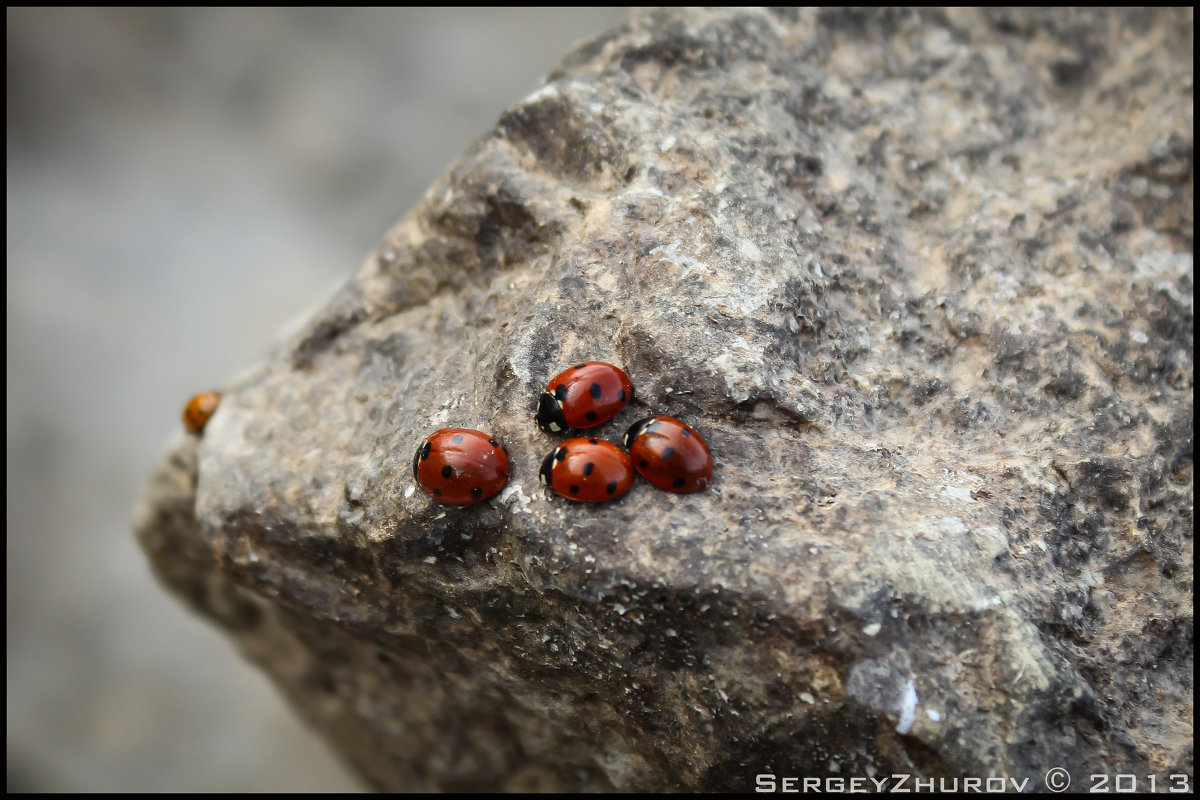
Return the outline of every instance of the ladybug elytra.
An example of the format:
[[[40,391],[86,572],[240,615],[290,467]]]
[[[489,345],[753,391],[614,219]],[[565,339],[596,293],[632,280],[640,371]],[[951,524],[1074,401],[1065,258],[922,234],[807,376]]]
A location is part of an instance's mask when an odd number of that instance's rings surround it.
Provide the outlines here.
[[[711,477],[713,468],[712,457],[703,438],[693,428],[670,416],[655,416],[636,421],[626,432],[623,441],[638,472],[651,483],[659,488],[676,493],[689,493],[703,490]]]
[[[451,428],[438,430],[419,446],[413,460],[413,472],[418,486],[437,501],[447,505],[471,505],[491,498],[503,489],[509,478],[510,466],[506,451],[497,440],[478,430]]]
[[[206,425],[218,406],[222,394],[213,392],[202,392],[192,397],[187,404],[182,414],[182,420],[187,430],[191,433],[198,436],[202,434]]]
[[[634,471],[629,456],[619,448],[609,442],[592,438],[573,438],[562,443],[545,457],[538,477],[542,483],[567,499],[579,502],[603,502],[622,496],[634,485]]]
[[[545,391],[540,395],[535,420],[541,430],[548,433],[560,433],[570,429],[585,429],[597,426],[615,417],[632,398],[633,391],[629,376],[620,368],[604,362],[583,362],[561,373],[550,381]]]

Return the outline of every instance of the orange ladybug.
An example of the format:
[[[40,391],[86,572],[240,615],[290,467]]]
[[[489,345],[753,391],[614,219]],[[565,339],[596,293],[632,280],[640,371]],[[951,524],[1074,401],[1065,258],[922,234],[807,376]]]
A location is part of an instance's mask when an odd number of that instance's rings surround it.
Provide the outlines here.
[[[191,433],[198,436],[202,434],[207,423],[216,409],[221,397],[221,393],[209,392],[202,392],[192,397],[187,404],[181,416],[186,429]]]
[[[706,488],[713,471],[712,457],[702,437],[691,427],[670,416],[654,416],[637,421],[626,432],[623,441],[638,472],[658,488],[677,493],[697,492]]]
[[[546,433],[560,433],[570,428],[585,429],[597,426],[617,416],[632,398],[633,389],[628,375],[618,367],[604,362],[583,362],[561,373],[549,382],[546,391],[540,395],[535,420],[539,428]]]
[[[564,442],[547,455],[542,464],[539,475],[540,482],[564,497],[577,502],[603,502],[622,496],[633,487],[635,474],[629,456],[619,448],[609,442],[592,438],[573,438]]]
[[[413,460],[413,473],[419,487],[440,503],[459,506],[474,504],[486,500],[500,492],[508,482],[511,466],[505,450],[499,442],[482,432],[470,429],[452,428],[438,430],[419,446]]]

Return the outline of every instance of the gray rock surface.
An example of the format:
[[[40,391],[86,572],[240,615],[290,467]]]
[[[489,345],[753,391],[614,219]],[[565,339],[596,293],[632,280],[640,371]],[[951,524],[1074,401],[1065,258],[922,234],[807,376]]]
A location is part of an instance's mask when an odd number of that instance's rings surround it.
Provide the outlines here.
[[[276,331],[341,285],[378,237],[504,108],[525,96],[574,43],[619,23],[625,12],[610,8],[212,8],[26,7],[8,10],[7,291],[6,786],[10,792],[104,793],[353,791],[365,787],[216,627],[163,593],[130,529],[133,505],[179,419],[180,404],[199,388],[223,385],[235,371],[262,358]]]
[[[338,295],[260,365],[233,380],[201,441],[181,435],[150,483],[137,526],[164,583],[229,630],[324,735],[377,786],[392,789],[753,789],[756,776],[1006,776],[1035,785],[1051,766],[1162,775],[1192,770],[1192,11],[734,11],[650,11],[573,51],[540,89],[509,111],[431,189]],[[639,399],[598,434],[616,440],[629,422],[653,412],[677,415],[704,433],[717,463],[711,487],[700,495],[673,496],[641,483],[620,502],[575,506],[537,486],[537,463],[555,443],[531,422],[536,392],[563,367],[583,359],[608,360],[628,370]],[[506,441],[514,477],[496,501],[464,509],[440,507],[412,487],[411,452],[427,433],[444,426],[478,427]]]

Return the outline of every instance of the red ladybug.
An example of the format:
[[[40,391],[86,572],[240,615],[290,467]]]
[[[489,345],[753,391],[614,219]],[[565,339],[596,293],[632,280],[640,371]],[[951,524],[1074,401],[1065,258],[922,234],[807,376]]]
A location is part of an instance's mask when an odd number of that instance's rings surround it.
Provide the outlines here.
[[[579,502],[603,502],[622,496],[633,486],[635,475],[629,455],[609,442],[592,438],[573,438],[562,443],[544,458],[539,475],[541,483],[568,499]]]
[[[632,398],[633,390],[630,380],[626,373],[617,367],[603,362],[583,362],[563,372],[550,381],[545,392],[540,395],[535,420],[541,430],[548,433],[560,433],[570,428],[585,429],[599,425],[615,417]]]
[[[221,396],[219,393],[209,392],[202,392],[192,397],[183,411],[182,419],[187,430],[191,433],[197,435],[201,435],[208,421],[216,409]]]
[[[509,460],[503,446],[486,434],[476,430],[453,428],[438,430],[418,448],[413,460],[413,473],[420,488],[436,500],[447,505],[469,505],[483,501],[499,493],[507,483],[510,472]]]
[[[654,416],[635,422],[626,432],[623,441],[639,473],[658,488],[677,493],[689,493],[703,490],[707,485],[713,470],[712,457],[702,437],[691,427],[669,416]]]

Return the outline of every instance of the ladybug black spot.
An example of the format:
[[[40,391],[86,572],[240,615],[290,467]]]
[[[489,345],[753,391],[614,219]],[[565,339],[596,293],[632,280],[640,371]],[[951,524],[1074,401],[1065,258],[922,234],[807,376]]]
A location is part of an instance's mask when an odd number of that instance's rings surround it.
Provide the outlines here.
[[[606,487],[608,495],[613,495],[617,488],[617,481],[611,481],[607,483]]]
[[[672,447],[668,447],[663,450],[662,455],[664,459],[670,458],[675,453],[675,449]]]
[[[686,479],[682,477],[675,479],[673,483],[673,487],[678,488],[682,488],[686,483]]]
[[[619,401],[624,402],[626,399],[626,393],[623,388],[618,391],[618,397]]]
[[[438,497],[442,496],[442,493],[440,489],[436,488],[434,488],[434,495]]]
[[[690,437],[691,433],[690,429],[686,428],[681,428],[681,432],[684,437]]]
[[[463,440],[463,434],[457,434],[452,437],[453,443],[457,444],[461,444]]]
[[[567,387],[561,384],[555,388],[554,392],[554,396],[557,400],[561,401],[565,401],[567,397],[568,393]]]
[[[453,471],[452,466],[446,465],[441,469],[441,474],[443,478],[449,478],[453,476]]]
[[[592,438],[588,440],[590,444],[598,444],[598,440],[594,438]]]
[[[569,492],[572,494],[577,494],[579,491],[579,486],[575,485],[569,487]]]
[[[481,487],[476,487],[471,490],[471,497],[476,500],[478,500],[482,497],[483,491]]]
[[[581,364],[575,365],[574,369],[578,370],[580,369],[584,369],[586,365],[586,364],[582,363]]]
[[[587,462],[584,467],[583,471],[585,475],[591,475],[594,470],[594,462]]]
[[[589,394],[594,398],[599,399],[602,394],[602,390],[601,386],[597,383],[593,383],[589,390]]]
[[[648,467],[649,463],[646,459],[642,459],[639,463],[639,466],[644,469]]]
[[[594,411],[588,411],[586,414],[586,418],[590,421],[594,421],[597,417],[597,413]]]

